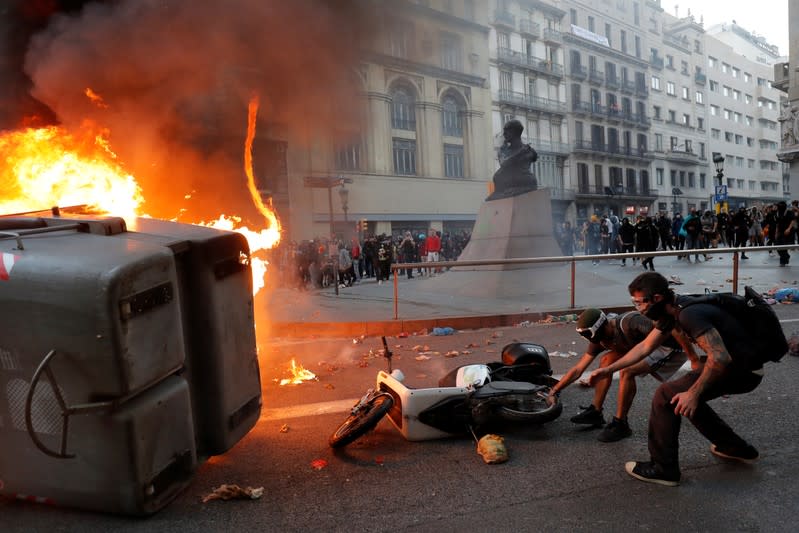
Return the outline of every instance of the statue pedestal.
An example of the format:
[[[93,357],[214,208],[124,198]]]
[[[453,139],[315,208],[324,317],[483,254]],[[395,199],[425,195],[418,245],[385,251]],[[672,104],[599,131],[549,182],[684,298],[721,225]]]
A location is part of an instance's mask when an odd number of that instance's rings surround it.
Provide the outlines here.
[[[549,190],[541,189],[517,196],[484,202],[480,208],[470,240],[458,260],[481,260],[561,256],[562,252],[553,235],[553,225]],[[497,265],[485,268],[506,270],[528,268],[532,265]]]

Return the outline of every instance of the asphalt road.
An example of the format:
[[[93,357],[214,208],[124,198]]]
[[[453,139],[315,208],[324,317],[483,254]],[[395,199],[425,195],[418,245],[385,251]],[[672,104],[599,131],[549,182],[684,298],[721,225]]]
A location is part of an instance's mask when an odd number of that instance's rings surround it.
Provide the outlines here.
[[[81,532],[136,531],[179,532],[294,531],[630,531],[792,531],[799,512],[799,496],[795,488],[799,467],[796,384],[799,379],[799,358],[786,356],[781,363],[768,365],[765,381],[751,394],[718,399],[711,404],[726,421],[760,450],[762,458],[752,466],[730,465],[709,454],[709,445],[690,424],[684,424],[681,439],[682,485],[676,488],[655,486],[632,479],[622,469],[627,460],[647,459],[646,424],[649,402],[656,383],[651,377],[640,380],[637,398],[630,415],[634,436],[617,443],[599,443],[596,430],[585,431],[569,422],[569,417],[590,401],[592,390],[575,384],[563,393],[564,412],[560,418],[543,426],[502,429],[510,455],[509,462],[497,466],[484,464],[471,437],[408,443],[385,419],[375,431],[338,453],[328,447],[327,440],[353,401],[371,386],[384,361],[373,353],[380,347],[378,338],[306,340],[268,340],[259,346],[265,404],[258,425],[233,449],[202,464],[190,486],[163,510],[146,520],[0,500],[0,532]],[[430,386],[448,369],[463,363],[496,360],[502,345],[515,339],[539,342],[549,349],[556,374],[565,372],[585,346],[573,330],[574,324],[558,323],[458,332],[450,336],[421,335],[389,339],[395,354],[395,365],[404,371],[411,386]],[[224,482],[265,488],[261,499],[201,502],[202,497]],[[316,374],[318,379],[298,385],[279,385],[292,358]],[[782,304],[777,310],[789,335],[799,326],[799,308]],[[606,405],[606,417],[615,409],[615,383]],[[317,470],[311,464],[321,458],[326,466]],[[417,360],[423,350],[429,359]]]

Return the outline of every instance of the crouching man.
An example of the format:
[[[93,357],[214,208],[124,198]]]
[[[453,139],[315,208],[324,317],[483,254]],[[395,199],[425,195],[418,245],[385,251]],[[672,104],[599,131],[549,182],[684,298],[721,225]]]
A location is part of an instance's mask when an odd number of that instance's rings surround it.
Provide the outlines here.
[[[756,341],[750,337],[741,321],[721,307],[707,303],[699,303],[683,307],[691,298],[675,295],[662,275],[652,272],[638,275],[627,287],[637,310],[654,321],[655,326],[646,338],[614,363],[594,371],[589,378],[589,383],[600,383],[614,372],[635,365],[662,344],[671,332],[682,332],[701,348],[708,357],[701,371],[695,370],[678,379],[661,384],[654,394],[649,419],[648,442],[650,461],[626,462],[625,469],[631,476],[643,481],[669,486],[678,486],[681,476],[678,459],[681,417],[685,416],[711,444],[710,453],[725,459],[748,462],[758,459],[758,451],[732,430],[712,409],[707,402],[720,396],[750,392],[758,386],[763,376],[762,362],[758,362],[757,351],[752,349]]]
[[[676,337],[668,336],[661,347],[640,361],[621,372],[618,394],[616,414],[606,426],[603,412],[603,405],[612,381],[612,374],[608,373],[595,381],[594,397],[591,406],[581,407],[582,411],[570,419],[573,423],[599,427],[605,426],[597,437],[600,442],[615,442],[630,436],[632,432],[628,422],[628,414],[637,391],[636,378],[649,373],[660,381],[667,381],[690,357],[692,369],[698,369],[701,364],[690,342],[678,333]],[[634,310],[620,315],[608,316],[600,309],[588,308],[579,316],[576,331],[590,342],[580,359],[560,380],[551,390],[551,396],[556,395],[580,377],[601,353],[600,368],[605,368],[622,358],[626,353],[649,335],[654,326],[653,322]]]

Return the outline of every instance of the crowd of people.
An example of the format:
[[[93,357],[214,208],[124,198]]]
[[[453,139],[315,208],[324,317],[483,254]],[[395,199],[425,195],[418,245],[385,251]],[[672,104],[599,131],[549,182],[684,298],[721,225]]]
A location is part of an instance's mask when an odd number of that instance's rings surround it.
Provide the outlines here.
[[[686,251],[678,259],[697,262],[709,259],[708,255],[689,252],[693,250],[715,248],[722,246],[741,248],[749,246],[763,246],[779,244],[793,244],[797,242],[797,222],[799,218],[799,201],[795,200],[789,205],[784,201],[760,207],[740,207],[732,212],[722,209],[719,213],[709,210],[701,212],[693,208],[684,216],[677,211],[671,219],[664,211],[654,217],[641,214],[633,219],[612,214],[593,215],[578,228],[566,221],[556,227],[555,236],[564,255],[571,255],[580,250],[589,255],[669,250]],[[655,270],[652,256],[641,260],[644,269]],[[781,267],[789,263],[790,255],[785,251],[779,251]],[[741,258],[748,259],[747,253],[742,253]],[[623,259],[621,265],[626,266],[627,262]],[[634,257],[633,265],[639,260]]]
[[[354,235],[349,242],[335,238],[285,242],[272,249],[270,257],[270,271],[282,286],[303,289],[328,287],[336,282],[342,289],[366,279],[373,278],[380,284],[390,279],[391,265],[397,263],[420,263],[415,269],[405,269],[404,274],[409,280],[416,275],[435,275],[439,269],[422,267],[422,262],[455,261],[470,239],[470,231],[442,232],[432,228],[426,233],[413,234],[408,230],[392,235],[367,235],[362,239]]]

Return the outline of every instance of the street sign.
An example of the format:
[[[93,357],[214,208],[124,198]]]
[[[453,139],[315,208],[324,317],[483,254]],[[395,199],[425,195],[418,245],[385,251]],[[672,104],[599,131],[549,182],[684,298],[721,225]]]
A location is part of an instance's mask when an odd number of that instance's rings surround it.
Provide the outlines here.
[[[725,201],[728,199],[727,190],[727,185],[715,185],[715,201],[718,202]]]

